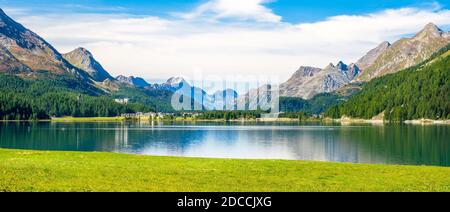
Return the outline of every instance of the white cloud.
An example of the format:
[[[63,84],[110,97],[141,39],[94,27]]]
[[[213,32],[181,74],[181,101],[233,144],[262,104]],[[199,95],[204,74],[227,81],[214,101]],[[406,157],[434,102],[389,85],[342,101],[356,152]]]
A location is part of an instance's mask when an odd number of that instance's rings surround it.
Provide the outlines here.
[[[272,12],[272,10],[264,6],[264,4],[272,2],[267,0],[211,0],[196,8],[193,12],[179,15],[184,18],[189,19],[202,17],[206,17],[216,19],[221,19],[232,18],[242,20],[251,20],[259,22],[270,22],[275,23],[280,22],[282,18]]]
[[[330,62],[344,61],[348,63],[353,62],[379,43],[386,40],[394,41],[405,35],[417,32],[430,21],[441,26],[450,26],[450,11],[445,9],[433,10],[410,8],[388,10],[365,15],[351,16],[346,15],[331,17],[320,22],[292,24],[285,23],[233,22],[210,22],[181,19],[167,19],[156,17],[138,17],[124,14],[120,15],[90,14],[60,14],[33,16],[27,14],[17,15],[16,19],[46,39],[62,52],[66,52],[80,46],[90,49],[101,63],[114,75],[130,75],[141,76],[147,79],[162,79],[177,75],[188,75],[201,68],[205,74],[235,75],[244,74],[279,74],[281,80],[287,79],[300,65],[325,66]]]

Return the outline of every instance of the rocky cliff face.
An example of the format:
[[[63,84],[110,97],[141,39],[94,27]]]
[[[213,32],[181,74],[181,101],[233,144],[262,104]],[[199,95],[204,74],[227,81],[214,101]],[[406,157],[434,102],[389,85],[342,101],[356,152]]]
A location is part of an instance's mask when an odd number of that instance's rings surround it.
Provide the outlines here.
[[[109,78],[109,80],[113,79],[107,71],[102,67],[100,63],[96,61],[91,53],[87,50],[83,48],[77,48],[77,49],[63,55],[64,59],[65,59],[73,65],[78,68],[88,73],[93,80],[95,81],[102,82]]]
[[[64,59],[60,53],[53,48],[50,44],[33,32],[29,30],[9,17],[0,8],[0,45],[8,51],[18,61],[29,68],[30,70],[37,71],[42,70],[49,71],[56,74],[66,74],[71,73],[80,76],[85,77],[85,73],[76,68]]]
[[[0,46],[0,72],[10,73],[15,74],[23,73],[27,73],[31,71],[31,69],[26,66],[19,61],[4,47]]]
[[[413,37],[411,38],[404,38],[391,45],[385,45],[374,52],[382,52],[377,58],[375,54],[370,53],[361,59],[363,65],[361,67],[362,73],[358,80],[363,81],[368,81],[374,78],[399,71],[406,68],[416,65],[430,57],[433,53],[444,47],[450,43],[450,38],[449,33],[444,32],[435,25],[430,23],[422,30]],[[373,62],[369,62],[374,58],[376,58]],[[368,60],[367,61],[367,57],[372,59]]]
[[[340,62],[336,65],[331,64],[323,69],[311,67],[303,66],[286,82],[280,85],[280,96],[296,97],[300,97],[306,99],[310,99],[316,95],[320,93],[326,93],[334,91],[348,84],[358,75],[360,71],[358,66],[354,64],[347,65],[342,62]]]
[[[357,61],[356,65],[361,69],[365,70],[366,69],[374,63],[376,59],[388,49],[391,45],[389,42],[385,41],[375,48],[369,51],[367,54]]]

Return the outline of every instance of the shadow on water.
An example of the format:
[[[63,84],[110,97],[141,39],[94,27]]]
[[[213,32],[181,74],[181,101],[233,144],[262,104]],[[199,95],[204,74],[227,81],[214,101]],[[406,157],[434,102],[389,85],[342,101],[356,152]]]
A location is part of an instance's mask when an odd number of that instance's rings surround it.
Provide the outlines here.
[[[227,123],[202,123],[197,125],[189,123],[163,124],[112,123],[0,123],[0,148],[47,150],[91,151],[119,152],[137,154],[173,156],[228,158],[293,159],[300,160],[331,161],[363,163],[400,164],[450,166],[450,143],[447,139],[450,126],[415,126],[411,125],[363,126],[343,126],[312,124],[274,123],[257,124]]]

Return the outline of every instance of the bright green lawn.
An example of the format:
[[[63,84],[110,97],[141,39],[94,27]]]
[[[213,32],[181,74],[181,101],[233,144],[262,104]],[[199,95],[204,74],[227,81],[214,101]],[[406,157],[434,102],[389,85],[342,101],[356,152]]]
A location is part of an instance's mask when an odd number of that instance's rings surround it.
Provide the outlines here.
[[[361,165],[338,163],[331,163],[275,160],[241,160],[158,157],[105,153],[48,152],[36,151],[8,150],[0,149],[0,191],[450,191],[450,168],[442,167],[427,167],[372,165]]]

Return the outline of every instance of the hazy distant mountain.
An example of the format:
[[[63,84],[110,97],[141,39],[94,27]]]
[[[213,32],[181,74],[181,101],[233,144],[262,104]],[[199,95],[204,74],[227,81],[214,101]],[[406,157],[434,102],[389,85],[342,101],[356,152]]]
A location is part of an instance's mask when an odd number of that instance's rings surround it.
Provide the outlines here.
[[[334,91],[348,84],[358,75],[360,71],[357,65],[353,64],[349,65],[344,64],[343,62],[339,62],[336,66],[332,64],[329,65],[323,69],[305,66],[300,67],[300,68],[287,82],[280,84],[280,96],[293,97],[300,97],[306,99],[311,99],[316,95],[322,93],[326,93]]]
[[[238,93],[232,89],[228,89],[220,91],[218,91],[211,95],[201,88],[191,84],[182,77],[173,77],[169,79],[164,83],[151,85],[153,89],[170,91],[173,92],[178,92],[178,93],[191,98],[192,103],[195,105],[195,108],[202,108],[205,110],[222,110],[228,108],[234,108],[238,97]]]
[[[120,75],[115,79],[121,83],[131,86],[140,87],[138,88],[143,88],[149,86],[150,86],[150,84],[146,82],[143,78],[137,77],[132,76],[128,77],[121,75]]]
[[[231,109],[232,110],[236,109],[237,99],[238,101],[239,96],[237,92],[235,90],[231,89],[226,89],[224,90],[218,91],[214,93],[211,97],[214,102],[216,110],[217,109],[229,110]]]
[[[173,77],[168,79],[165,83],[160,84],[156,84],[152,86],[155,89],[165,90],[173,92],[177,92],[183,96],[190,98],[192,103],[194,107],[190,109],[197,108],[208,109],[212,107],[211,101],[211,97],[207,94],[207,92],[200,88],[192,85],[188,82],[182,77]]]
[[[164,83],[156,85],[154,85],[155,88],[168,90],[171,91],[175,91],[179,89],[183,86],[186,86],[191,87],[191,85],[182,77],[171,77]]]
[[[360,60],[358,63],[365,64],[361,66],[362,74],[358,79],[364,81],[368,81],[376,77],[382,76],[390,73],[394,73],[403,69],[413,66],[422,62],[428,58],[434,53],[445,46],[450,43],[450,34],[443,31],[433,24],[431,23],[426,25],[424,29],[411,38],[403,38],[391,45],[387,45],[385,44],[375,51],[376,53],[371,52]],[[377,53],[381,53],[378,57]],[[376,60],[372,59],[376,57]]]
[[[4,47],[7,51],[2,50],[1,52],[4,58],[10,58],[10,62],[15,59],[9,57],[12,55],[17,60],[12,64],[18,66],[17,61],[18,61],[29,68],[33,71],[45,70],[55,74],[65,74],[72,73],[76,75],[86,77],[86,73],[76,68],[64,59],[61,54],[43,39],[33,32],[29,30],[9,17],[0,8],[0,46]],[[10,54],[8,57],[8,51]]]
[[[94,81],[102,82],[107,79],[113,79],[107,71],[102,67],[100,63],[96,61],[91,53],[87,50],[83,48],[78,48],[66,54],[63,54],[63,57],[69,62],[76,67],[88,73]]]
[[[245,108],[251,110],[260,109],[264,109],[271,108],[271,105],[268,105],[269,101],[272,96],[272,85],[265,84],[256,88],[251,89],[246,93],[237,97],[237,105],[240,107],[245,106]]]

